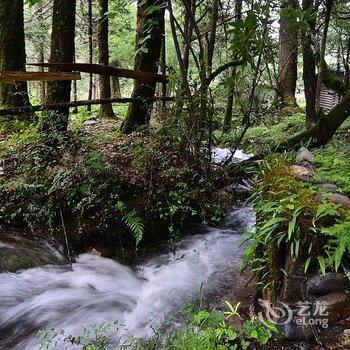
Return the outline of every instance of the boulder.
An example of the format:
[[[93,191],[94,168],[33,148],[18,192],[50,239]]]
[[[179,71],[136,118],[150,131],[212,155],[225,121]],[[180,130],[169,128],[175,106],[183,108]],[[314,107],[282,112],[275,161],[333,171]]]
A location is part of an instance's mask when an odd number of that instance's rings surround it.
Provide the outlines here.
[[[97,120],[87,120],[84,122],[84,126],[93,126],[99,123],[98,122]]]
[[[329,196],[329,201],[335,204],[339,205],[344,209],[350,209],[350,200],[347,196],[338,194],[333,194]]]
[[[342,320],[347,320],[350,316],[350,297],[348,294],[341,292],[332,292],[332,293],[322,296],[315,298],[314,303],[316,305],[325,305],[325,310],[326,314],[325,316],[319,315],[321,317],[327,319],[330,325],[334,324]],[[314,316],[317,317],[317,315]]]
[[[335,184],[333,180],[329,178],[323,178],[321,179],[316,179],[314,182],[317,184]]]
[[[329,183],[321,183],[317,185],[319,186],[318,187],[322,189],[327,192],[334,193],[336,193],[338,190],[337,186],[335,184]]]
[[[296,158],[296,162],[299,164],[307,163],[311,164],[315,164],[316,161],[314,156],[313,155],[307,148],[303,147],[301,147],[297,153]]]
[[[291,167],[290,165],[290,170],[292,173],[296,178],[297,179],[301,181],[306,181],[308,182],[312,180],[313,176],[313,175],[312,171],[311,171],[304,166],[298,165],[292,165]]]
[[[306,285],[306,290],[309,294],[318,295],[322,296],[334,292],[343,292],[347,290],[350,286],[348,278],[344,275],[337,273],[326,273],[325,275],[321,275],[312,277],[307,280]]]

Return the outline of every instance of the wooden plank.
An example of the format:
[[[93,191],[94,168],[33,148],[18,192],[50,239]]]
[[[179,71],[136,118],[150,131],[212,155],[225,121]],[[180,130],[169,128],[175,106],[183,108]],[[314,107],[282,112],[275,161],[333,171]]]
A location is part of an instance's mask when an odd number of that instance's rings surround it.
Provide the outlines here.
[[[119,68],[97,64],[81,63],[30,63],[26,65],[28,65],[51,68],[50,69],[79,71],[80,72],[97,74],[109,76],[113,76],[125,78],[129,78],[142,81],[149,82],[166,82],[167,77],[163,75],[142,71],[138,71]]]
[[[59,111],[63,108],[67,108],[83,106],[90,105],[97,105],[115,103],[128,103],[138,101],[144,102],[145,103],[153,101],[170,101],[174,100],[174,97],[165,97],[158,96],[151,98],[147,99],[131,98],[119,98],[103,99],[76,101],[65,103],[46,104],[42,105],[32,106],[14,107],[0,110],[0,116],[8,116],[12,115],[14,116],[24,114],[49,110]]]
[[[11,84],[15,84],[26,81],[53,81],[76,80],[80,80],[81,78],[80,73],[68,72],[36,72],[28,71],[30,72],[22,71],[0,71],[0,82],[5,83]]]

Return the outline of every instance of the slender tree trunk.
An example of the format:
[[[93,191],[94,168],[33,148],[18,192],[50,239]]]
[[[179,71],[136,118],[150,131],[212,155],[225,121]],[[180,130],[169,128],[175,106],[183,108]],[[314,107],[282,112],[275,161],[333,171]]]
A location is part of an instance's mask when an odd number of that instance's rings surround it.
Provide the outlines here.
[[[24,71],[25,69],[26,56],[25,49],[24,25],[23,4],[23,0],[18,0],[14,1],[0,1],[0,70]],[[16,86],[11,84],[0,84],[0,107],[4,108],[29,105],[28,91],[26,83],[22,83]]]
[[[51,48],[50,63],[73,63],[74,59],[75,47],[74,43],[75,35],[75,14],[76,0],[68,0],[62,1],[58,0],[54,0],[53,9],[51,44]],[[64,102],[69,102],[71,93],[71,81],[60,81],[56,82],[49,82],[47,88],[47,103]],[[44,129],[51,124],[58,130],[66,131],[68,124],[69,108],[62,108],[59,112],[60,116],[53,124],[48,120],[44,120],[43,125]],[[51,118],[49,114],[47,118]]]
[[[325,71],[326,67],[325,56],[326,47],[328,32],[329,25],[331,14],[332,7],[334,2],[334,0],[326,0],[325,4],[326,6],[326,10],[322,40],[320,50],[319,57],[319,65],[317,83],[316,96],[316,100],[315,105],[316,113],[319,114],[321,113],[320,100],[322,85],[324,78]]]
[[[111,93],[112,97],[116,97],[120,98],[121,96],[121,91],[120,82],[119,78],[115,76],[111,76],[110,78],[111,88]],[[120,65],[118,61],[112,61],[110,65],[117,68],[120,68]]]
[[[158,71],[160,56],[164,33],[164,20],[165,4],[164,0],[148,0],[144,1],[140,0],[138,4],[137,15],[136,54],[134,69],[137,70],[155,73]],[[140,127],[148,127],[153,104],[150,100],[149,102],[135,102],[130,104],[127,115],[122,125],[121,129],[123,133],[130,133],[136,130]],[[136,98],[149,98],[154,96],[155,92],[156,82],[146,83],[139,81],[135,81],[134,88],[132,96]],[[152,11],[147,11],[151,6],[156,8]]]
[[[316,100],[317,77],[316,72],[316,65],[315,54],[313,50],[315,46],[315,42],[314,41],[316,33],[316,18],[308,20],[308,28],[304,31],[303,36],[302,44],[303,60],[303,71],[304,89],[306,104],[306,122],[308,126],[310,126],[316,123],[318,119],[315,106]],[[306,12],[314,7],[314,0],[303,0],[302,7],[303,11]]]
[[[230,127],[232,119],[233,112],[234,94],[234,87],[231,87],[229,91],[226,105],[224,118],[223,127],[223,131],[227,133],[230,129]],[[236,0],[235,5],[235,19],[239,21],[242,17],[242,6],[243,0]],[[236,75],[237,68],[233,67],[231,71],[231,77],[232,81],[233,81]]]
[[[298,0],[282,0],[280,16],[279,51],[279,70],[278,85],[277,87],[278,91],[275,104],[280,107],[296,107],[297,105],[295,95],[296,90],[297,72],[298,46],[298,33],[296,27],[295,18],[290,10],[299,8]]]
[[[45,47],[44,42],[45,38],[43,34],[44,34],[44,26],[42,10],[42,5],[40,2],[38,5],[37,16],[38,24],[40,28],[40,33],[38,45],[37,50],[38,63],[44,63],[45,61]],[[39,103],[43,103],[45,102],[46,90],[46,83],[44,82],[38,82],[38,97]],[[43,72],[45,71],[44,67],[39,67],[39,70]]]
[[[92,0],[88,0],[88,33],[89,53],[89,63],[93,63],[93,29]],[[88,96],[88,100],[91,100],[93,95],[93,74],[89,74],[89,85]],[[88,112],[91,112],[91,105],[87,107]]]
[[[98,39],[99,59],[99,63],[103,65],[109,65],[109,55],[108,32],[108,0],[99,0],[100,12],[99,22],[98,27]],[[100,99],[107,99],[111,97],[111,92],[110,77],[106,76],[100,75],[99,83],[100,89]],[[105,104],[100,106],[99,116],[109,118],[116,118],[111,104]]]

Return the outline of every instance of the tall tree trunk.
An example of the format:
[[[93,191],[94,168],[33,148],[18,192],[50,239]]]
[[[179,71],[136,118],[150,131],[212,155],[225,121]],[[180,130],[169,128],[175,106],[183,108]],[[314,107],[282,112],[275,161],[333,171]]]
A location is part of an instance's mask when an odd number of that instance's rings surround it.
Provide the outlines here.
[[[0,70],[24,71],[26,59],[25,46],[23,4],[23,0],[17,0],[15,1],[1,1],[0,6]],[[22,83],[16,86],[11,84],[0,84],[0,107],[5,108],[19,106],[29,105],[28,91],[26,83]]]
[[[230,129],[230,125],[231,125],[233,110],[234,94],[234,87],[230,87],[227,100],[223,124],[223,131],[227,133]],[[235,20],[240,20],[242,17],[242,6],[243,0],[236,0],[235,5]],[[233,67],[231,71],[231,77],[232,81],[233,81],[236,75],[237,68]]]
[[[332,8],[334,1],[335,0],[326,0],[325,2],[326,10],[324,23],[324,27],[322,39],[319,56],[319,65],[317,83],[316,96],[316,100],[315,105],[316,113],[321,114],[320,100],[322,85],[326,68],[325,55],[327,39],[328,31],[330,20]]]
[[[121,97],[121,91],[120,82],[119,78],[115,76],[111,76],[110,78],[111,88],[111,93],[112,97],[119,98]],[[118,68],[120,68],[120,65],[118,61],[114,61],[109,64],[112,66]]]
[[[42,7],[42,3],[39,3],[38,6],[37,13],[37,17],[38,25],[40,28],[40,32],[39,41],[37,47],[37,57],[38,63],[44,63],[45,61],[45,47],[44,42],[45,38],[44,34],[45,30],[44,24]],[[38,99],[40,104],[43,104],[45,102],[46,88],[46,84],[43,80],[42,82],[38,82]],[[44,67],[39,67],[39,71],[43,72],[45,71]]]
[[[298,34],[295,17],[291,11],[291,10],[299,8],[298,0],[282,0],[280,15],[279,49],[279,72],[276,101],[276,105],[283,107],[296,107],[297,105],[295,95],[296,90],[297,72],[298,46]]]
[[[93,63],[93,23],[92,4],[92,0],[88,0],[88,33],[89,53],[89,63]],[[89,79],[88,100],[91,100],[93,95],[93,74],[89,74]],[[87,106],[87,111],[91,113],[91,106]]]
[[[109,55],[108,32],[108,0],[99,0],[100,12],[99,22],[98,29],[98,39],[99,59],[99,63],[103,65],[109,65]],[[99,83],[100,89],[100,99],[106,99],[111,98],[111,92],[110,77],[106,76],[100,75]],[[102,104],[99,113],[100,117],[115,118],[115,115],[111,104]]]
[[[155,73],[158,71],[160,56],[164,33],[164,18],[165,4],[164,0],[139,0],[137,12],[136,55],[134,69],[137,70]],[[148,126],[153,105],[152,101],[138,101],[130,104],[128,110],[127,114],[121,129],[123,133],[130,133],[138,129],[139,127]],[[135,80],[132,97],[145,99],[153,97],[155,93],[156,82],[146,83]],[[147,11],[151,6],[156,8],[152,11]]]
[[[75,35],[75,14],[76,0],[68,0],[62,1],[58,0],[54,0],[53,9],[51,44],[51,48],[50,63],[73,63],[74,59],[75,47],[74,43]],[[64,102],[69,102],[71,93],[71,81],[57,81],[48,83],[47,90],[47,103]],[[66,131],[68,124],[69,108],[62,108],[59,112],[60,116],[53,122],[48,120],[44,121],[43,126],[44,127],[52,124],[57,130]]]
[[[317,84],[316,65],[315,54],[313,50],[315,46],[315,42],[314,41],[316,33],[316,18],[311,18],[308,22],[308,27],[303,33],[302,47],[303,57],[303,71],[304,89],[306,104],[306,122],[308,126],[310,126],[316,123],[318,119],[315,106],[316,106],[316,92]],[[303,0],[302,4],[302,8],[304,12],[308,11],[314,7],[314,0]]]

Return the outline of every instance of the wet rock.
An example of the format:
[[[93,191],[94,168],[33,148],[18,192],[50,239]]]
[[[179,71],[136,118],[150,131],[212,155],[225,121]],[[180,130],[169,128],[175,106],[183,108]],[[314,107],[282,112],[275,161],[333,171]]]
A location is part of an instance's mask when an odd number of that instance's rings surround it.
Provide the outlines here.
[[[335,184],[329,183],[321,183],[317,185],[319,186],[318,187],[322,189],[327,192],[334,193],[336,193],[338,190],[337,186]]]
[[[56,246],[55,242],[47,240],[43,238],[36,238],[28,237],[24,234],[6,231],[0,231],[0,272],[15,272],[19,270],[36,267],[44,265],[62,265],[70,263],[64,254],[61,249]]]
[[[296,161],[298,164],[302,164],[305,162],[311,164],[315,164],[316,161],[314,156],[313,155],[307,148],[303,147],[301,147],[298,152],[296,156]]]
[[[292,173],[296,178],[297,179],[301,181],[307,181],[307,182],[311,181],[313,177],[313,173],[308,169],[304,166],[298,165],[293,165],[289,168]]]
[[[317,184],[335,184],[333,180],[329,178],[325,178],[321,179],[318,179],[314,181],[316,185]]]
[[[325,295],[334,292],[342,292],[348,289],[350,286],[348,278],[344,275],[337,273],[326,273],[325,275],[321,275],[313,277],[307,280],[306,285],[306,289],[309,294],[318,295]]]
[[[350,199],[346,196],[338,194],[331,194],[333,195],[329,196],[329,201],[335,204],[339,205],[344,209],[350,209]]]
[[[320,193],[316,195],[315,198],[314,198],[317,203],[323,203],[326,199],[324,195]]]
[[[97,120],[87,120],[84,122],[84,126],[93,126],[99,123],[98,122]]]
[[[100,252],[94,248],[90,249],[87,253],[94,256],[98,256],[100,257],[102,255],[101,252]]]
[[[304,317],[298,315],[295,309],[293,313],[293,318],[288,322],[279,326],[279,330],[285,339],[291,341],[311,341],[314,337],[312,329],[308,324]]]
[[[347,320],[350,316],[350,297],[348,294],[341,292],[332,292],[332,293],[322,296],[315,298],[314,305],[324,305],[327,307],[324,309],[325,313],[324,319],[325,317],[331,325],[341,320]]]

